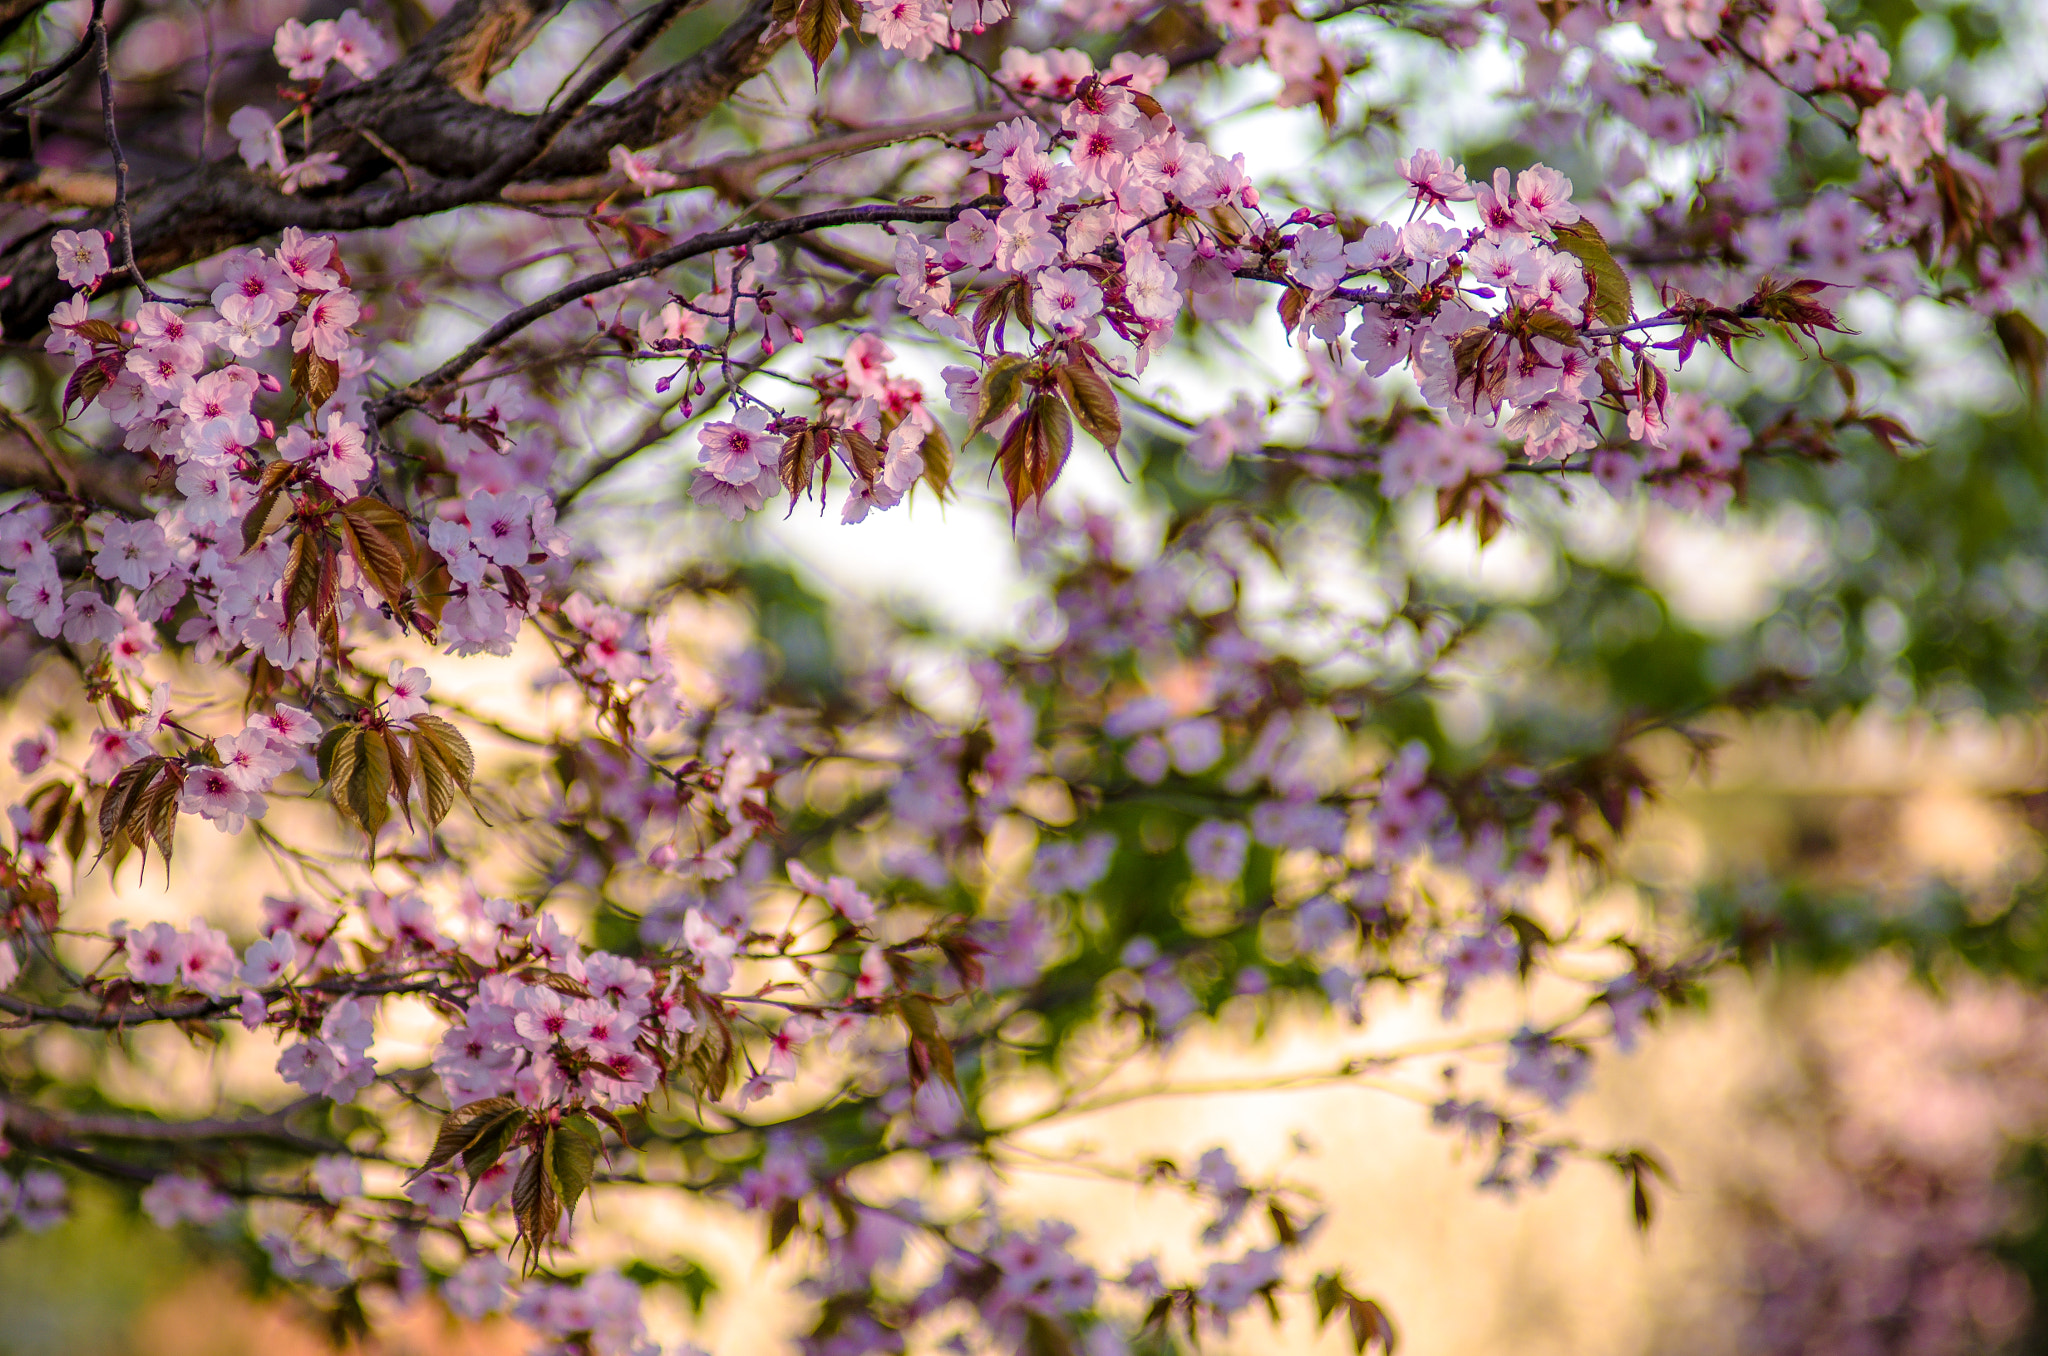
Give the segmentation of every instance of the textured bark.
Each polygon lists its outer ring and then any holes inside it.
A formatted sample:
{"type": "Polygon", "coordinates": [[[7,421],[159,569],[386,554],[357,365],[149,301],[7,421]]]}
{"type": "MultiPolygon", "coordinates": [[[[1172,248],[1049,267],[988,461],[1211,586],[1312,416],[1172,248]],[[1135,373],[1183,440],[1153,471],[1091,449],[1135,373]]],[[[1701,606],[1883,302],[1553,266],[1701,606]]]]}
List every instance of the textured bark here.
{"type": "MultiPolygon", "coordinates": [[[[322,102],[316,114],[315,150],[336,151],[348,177],[317,195],[287,196],[248,170],[232,155],[182,174],[130,188],[137,262],[152,277],[294,225],[310,230],[343,230],[377,226],[497,195],[449,200],[448,185],[480,176],[531,139],[538,118],[478,102],[483,86],[533,40],[564,0],[460,0],[391,70],[322,102]],[[419,188],[376,186],[395,165],[378,143],[403,157],[419,188]]],[[[773,25],[770,0],[753,0],[709,47],[648,79],[616,102],[589,107],[569,122],[515,182],[535,183],[604,172],[612,145],[645,146],[687,130],[766,66],[787,38],[773,25]]],[[[0,294],[0,326],[9,338],[28,338],[43,330],[49,310],[66,295],[47,242],[52,228],[28,234],[0,254],[0,273],[12,273],[14,282],[0,294]]]]}

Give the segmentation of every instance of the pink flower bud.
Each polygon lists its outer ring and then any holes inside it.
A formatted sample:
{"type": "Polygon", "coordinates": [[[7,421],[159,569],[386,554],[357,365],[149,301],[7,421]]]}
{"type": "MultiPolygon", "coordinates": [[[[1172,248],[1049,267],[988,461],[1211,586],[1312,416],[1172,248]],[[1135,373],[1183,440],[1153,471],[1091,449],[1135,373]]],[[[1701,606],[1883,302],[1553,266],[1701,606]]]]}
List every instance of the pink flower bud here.
{"type": "Polygon", "coordinates": [[[261,436],[266,439],[274,439],[276,435],[273,421],[267,418],[259,418],[257,422],[261,436]]]}
{"type": "Polygon", "coordinates": [[[1314,213],[1309,209],[1304,207],[1296,210],[1287,220],[1287,225],[1295,225],[1309,223],[1314,219],[1314,213]]]}
{"type": "Polygon", "coordinates": [[[133,319],[125,319],[120,321],[118,327],[122,332],[131,334],[137,332],[138,327],[137,322],[133,319]]]}
{"type": "Polygon", "coordinates": [[[263,373],[258,375],[258,385],[265,391],[272,394],[279,393],[282,389],[282,385],[274,375],[263,373]]]}
{"type": "Polygon", "coordinates": [[[660,870],[672,869],[680,859],[680,853],[672,843],[663,843],[658,845],[649,852],[647,859],[650,866],[660,870]]]}
{"type": "Polygon", "coordinates": [[[672,383],[673,375],[664,375],[655,382],[655,391],[659,394],[666,394],[672,383]]]}

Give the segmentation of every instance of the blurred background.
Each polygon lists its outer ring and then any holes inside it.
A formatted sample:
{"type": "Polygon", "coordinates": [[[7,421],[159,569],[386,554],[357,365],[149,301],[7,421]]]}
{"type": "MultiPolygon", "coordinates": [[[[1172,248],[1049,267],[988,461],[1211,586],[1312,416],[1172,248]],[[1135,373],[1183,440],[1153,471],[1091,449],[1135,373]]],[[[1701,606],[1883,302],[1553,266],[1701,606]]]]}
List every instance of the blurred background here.
{"type": "MultiPolygon", "coordinates": [[[[1340,1208],[1312,1251],[1390,1306],[1407,1354],[2048,1353],[2048,728],[2041,719],[2048,620],[2048,425],[1993,343],[1929,305],[1865,302],[1833,356],[1856,372],[1864,405],[1899,413],[1923,442],[1894,455],[1872,444],[1833,464],[1770,462],[1722,523],[1532,484],[1504,534],[1482,550],[1466,528],[1437,531],[1430,505],[1299,501],[1288,530],[1370,536],[1428,595],[1473,621],[1462,669],[1398,716],[1450,761],[1568,731],[1667,716],[1712,739],[1646,734],[1631,749],[1665,789],[1636,812],[1601,883],[1562,864],[1536,912],[1560,932],[1623,918],[1725,943],[1742,960],[1599,1070],[1567,1124],[1587,1142],[1651,1146],[1668,1171],[1644,1233],[1614,1172],[1574,1162],[1545,1188],[1508,1198],[1478,1188],[1488,1155],[1431,1126],[1425,1105],[1356,1088],[1233,1093],[1228,1084],[1428,1041],[1439,1028],[1431,1000],[1372,1007],[1362,1028],[1231,1011],[1175,1048],[1172,1071],[1216,1090],[1173,1102],[1137,1096],[1046,1135],[1045,1154],[1192,1154],[1221,1141],[1251,1173],[1282,1170],[1340,1208]],[[1754,680],[1752,701],[1727,703],[1730,686],[1754,680]]],[[[734,550],[755,563],[731,587],[733,635],[790,669],[868,644],[877,617],[921,618],[929,641],[904,661],[945,679],[950,645],[1017,634],[1036,614],[1000,508],[985,493],[845,531],[800,515],[745,540],[666,541],[648,490],[672,493],[687,443],[588,495],[581,512],[643,539],[649,578],[734,550]]],[[[239,1243],[158,1232],[125,1194],[77,1178],[70,1219],[0,1236],[0,1356],[288,1356],[327,1349],[323,1323],[289,1296],[249,1292],[239,1243]]],[[[797,1320],[778,1300],[794,1273],[738,1214],[671,1189],[613,1196],[597,1226],[648,1258],[664,1331],[722,1354],[781,1351],[797,1320]]],[[[1874,28],[1900,56],[1899,75],[1983,112],[2039,107],[2047,66],[2032,0],[1868,0],[1829,8],[1837,26],[1874,28]]],[[[1417,117],[1474,169],[1543,158],[1597,184],[1592,154],[1517,139],[1502,98],[1518,76],[1503,48],[1447,70],[1420,52],[1384,71],[1389,98],[1441,83],[1417,117]]],[[[262,864],[239,839],[182,848],[178,883],[87,890],[93,921],[187,916],[196,909],[244,934],[257,914],[262,864]]],[[[1027,1188],[1085,1228],[1081,1252],[1108,1268],[1189,1233],[1193,1208],[1049,1169],[1027,1188]]],[[[1079,457],[1059,494],[1115,508],[1141,550],[1187,502],[1231,487],[1183,478],[1174,438],[1141,432],[1129,482],[1079,457]]],[[[268,1054],[171,1042],[135,1050],[152,1086],[109,1089],[132,1104],[180,1104],[268,1074],[268,1054]]],[[[124,30],[125,73],[170,88],[192,59],[201,10],[164,2],[124,30]]],[[[1712,397],[1818,407],[1839,397],[1830,371],[1761,352],[1749,371],[1703,378],[1712,397]]],[[[1220,151],[1310,146],[1313,114],[1270,108],[1271,90],[1223,89],[1220,151]]],[[[482,1353],[525,1348],[511,1324],[459,1330],[425,1301],[391,1319],[379,1351],[482,1353]]],[[[1154,371],[1159,399],[1201,418],[1226,403],[1234,364],[1209,357],[1154,371]]],[[[63,715],[69,698],[22,671],[0,636],[9,699],[0,744],[63,715]]],[[[1207,1345],[1212,1351],[1342,1351],[1346,1336],[1253,1319],[1207,1345]]],[[[1243,389],[1295,382],[1302,365],[1275,330],[1234,368],[1243,389]]],[[[527,700],[453,662],[435,683],[479,708],[527,700]]],[[[91,1050],[45,1032],[28,1058],[52,1077],[90,1073],[91,1050]]],[[[1477,993],[1467,1024],[1514,1026],[1520,998],[1505,985],[1477,993]]],[[[608,28],[613,7],[578,1],[574,22],[608,28]]],[[[1281,178],[1337,173],[1304,154],[1281,178]]]]}

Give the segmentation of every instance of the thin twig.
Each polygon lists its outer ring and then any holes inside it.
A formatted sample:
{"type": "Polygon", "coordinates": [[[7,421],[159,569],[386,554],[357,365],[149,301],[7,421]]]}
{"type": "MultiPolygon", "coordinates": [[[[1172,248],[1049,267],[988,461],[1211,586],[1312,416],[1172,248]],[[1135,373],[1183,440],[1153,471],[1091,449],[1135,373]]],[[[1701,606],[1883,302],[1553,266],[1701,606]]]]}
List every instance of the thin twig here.
{"type": "Polygon", "coordinates": [[[11,107],[59,78],[80,62],[93,47],[97,39],[104,36],[103,13],[105,0],[95,0],[87,29],[70,51],[56,62],[0,96],[0,109],[11,107]]]}

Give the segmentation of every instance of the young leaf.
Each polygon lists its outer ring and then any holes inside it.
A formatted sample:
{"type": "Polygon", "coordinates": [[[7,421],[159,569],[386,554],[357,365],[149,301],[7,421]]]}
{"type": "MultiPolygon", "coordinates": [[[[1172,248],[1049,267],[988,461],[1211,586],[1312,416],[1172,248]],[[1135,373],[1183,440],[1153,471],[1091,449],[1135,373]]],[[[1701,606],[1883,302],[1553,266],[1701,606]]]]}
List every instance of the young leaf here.
{"type": "Polygon", "coordinates": [[[391,769],[393,785],[393,796],[405,818],[408,828],[413,826],[410,802],[412,787],[416,779],[416,765],[411,753],[395,731],[388,728],[380,732],[391,769]]]}
{"type": "Polygon", "coordinates": [[[292,627],[300,615],[313,610],[319,586],[319,575],[324,553],[318,550],[311,536],[303,530],[292,541],[284,573],[284,624],[287,629],[292,627]]]}
{"type": "Polygon", "coordinates": [[[380,733],[357,728],[337,743],[331,756],[327,790],[341,818],[365,833],[374,849],[375,836],[389,817],[392,776],[389,756],[380,733]]]}
{"type": "Polygon", "coordinates": [[[179,764],[166,760],[156,780],[143,794],[130,825],[130,838],[138,848],[144,847],[140,834],[145,828],[168,869],[171,862],[179,799],[184,780],[184,772],[179,764]]]}
{"type": "Polygon", "coordinates": [[[550,1129],[540,1151],[529,1155],[513,1185],[512,1202],[518,1236],[526,1246],[525,1269],[530,1273],[540,1250],[552,1237],[561,1219],[560,1201],[553,1184],[555,1175],[550,1168],[552,1141],[557,1132],[550,1129]]]}
{"type": "Polygon", "coordinates": [[[241,538],[244,552],[251,550],[262,540],[281,528],[290,516],[291,502],[277,489],[273,488],[259,493],[242,522],[241,538]]]}
{"type": "Polygon", "coordinates": [[[460,1161],[472,1191],[483,1175],[498,1162],[528,1119],[528,1113],[520,1109],[508,1112],[485,1123],[476,1136],[460,1153],[460,1161]]]}
{"type": "Polygon", "coordinates": [[[1597,225],[1590,219],[1582,218],[1578,223],[1553,227],[1556,247],[1574,256],[1580,261],[1589,289],[1587,309],[1607,326],[1626,324],[1634,315],[1632,288],[1627,274],[1614,259],[1597,225]]]}
{"type": "Polygon", "coordinates": [[[1113,455],[1121,438],[1121,413],[1114,390],[1103,377],[1085,362],[1073,361],[1056,369],[1055,374],[1059,387],[1080,426],[1113,455]]]}
{"type": "Polygon", "coordinates": [[[554,1185],[565,1213],[573,1217],[575,1207],[594,1176],[596,1154],[602,1137],[594,1123],[584,1116],[572,1115],[564,1118],[559,1128],[551,1137],[550,1154],[554,1185]]]}
{"type": "Polygon", "coordinates": [[[1012,505],[1013,520],[1027,503],[1039,501],[1057,479],[1071,449],[1074,423],[1065,405],[1056,394],[1046,393],[1036,396],[1026,416],[1015,423],[998,451],[1003,478],[1012,505]]]}
{"type": "Polygon", "coordinates": [[[815,84],[820,74],[822,66],[836,48],[845,16],[836,0],[799,0],[796,16],[796,35],[798,44],[812,64],[815,84]]]}
{"type": "Polygon", "coordinates": [[[295,394],[306,400],[315,414],[334,394],[338,388],[340,380],[339,366],[335,361],[318,356],[309,349],[294,355],[290,373],[291,387],[295,394]]]}
{"type": "Polygon", "coordinates": [[[105,856],[115,843],[129,840],[127,831],[141,797],[165,762],[163,758],[152,755],[137,760],[121,770],[103,793],[97,810],[97,821],[102,843],[101,856],[105,856]]]}
{"type": "Polygon", "coordinates": [[[411,746],[414,772],[420,785],[423,810],[430,827],[438,827],[452,807],[455,794],[459,791],[475,811],[472,787],[474,756],[466,739],[452,724],[437,716],[422,713],[412,717],[413,735],[411,746]]]}
{"type": "Polygon", "coordinates": [[[427,1159],[406,1180],[408,1184],[456,1159],[497,1123],[507,1117],[523,1118],[526,1113],[514,1098],[502,1096],[470,1102],[445,1115],[427,1159]]]}
{"type": "Polygon", "coordinates": [[[971,441],[980,431],[996,421],[1017,402],[1022,375],[1028,359],[1007,352],[994,359],[982,377],[977,417],[963,441],[971,441]]]}
{"type": "Polygon", "coordinates": [[[408,590],[417,562],[409,526],[396,511],[376,500],[363,497],[344,506],[336,521],[343,542],[364,578],[386,602],[396,608],[408,590]],[[395,530],[390,526],[386,513],[397,520],[395,530]]]}
{"type": "Polygon", "coordinates": [[[953,447],[945,432],[935,422],[931,430],[927,433],[921,448],[924,470],[921,477],[943,504],[951,499],[951,480],[954,458],[953,447]]]}
{"type": "Polygon", "coordinates": [[[841,429],[840,437],[844,443],[855,473],[865,482],[871,484],[881,468],[884,454],[866,435],[855,429],[841,429]]]}

